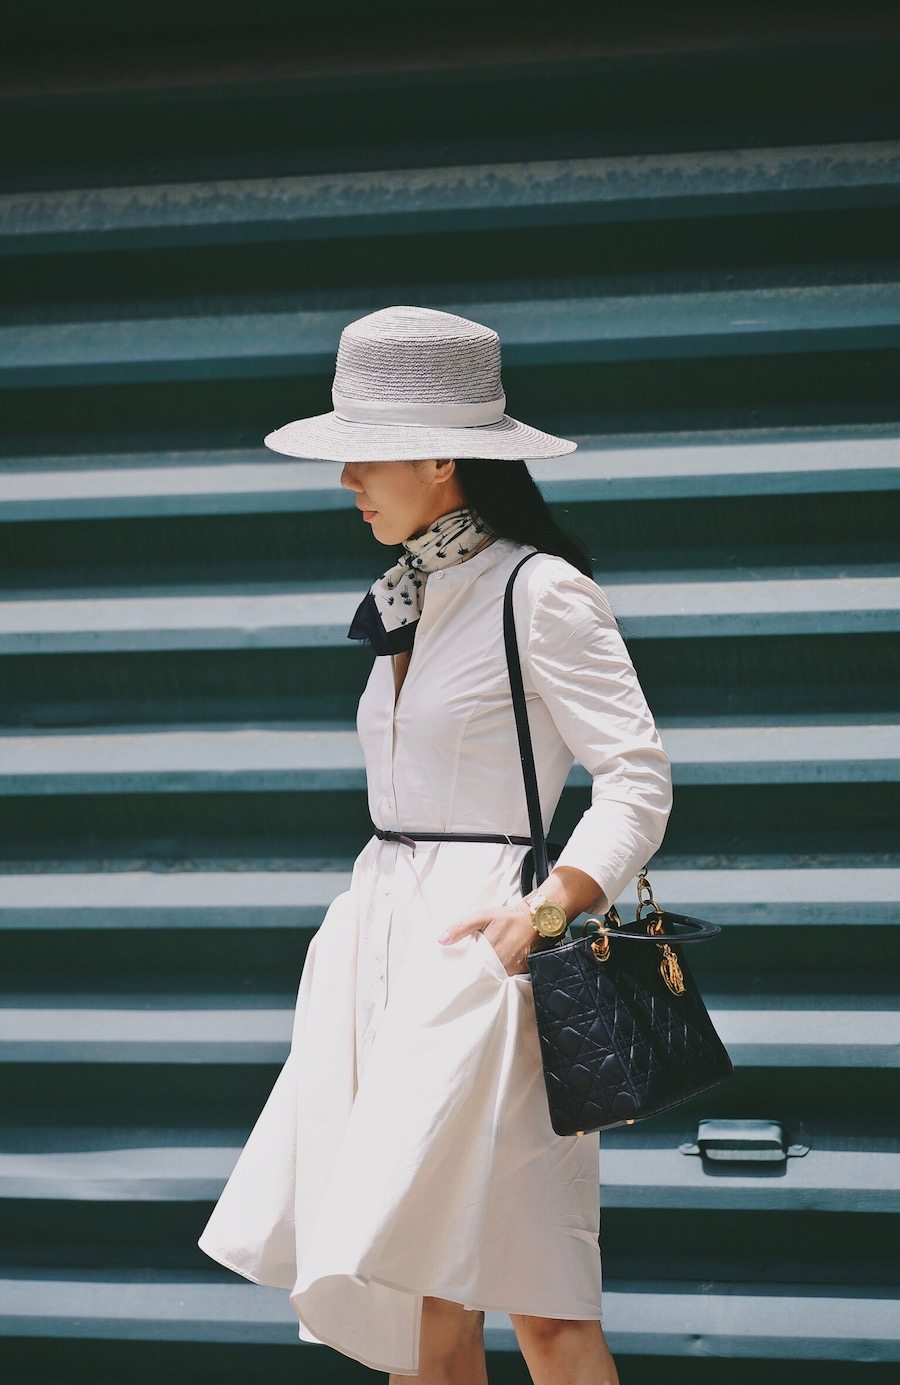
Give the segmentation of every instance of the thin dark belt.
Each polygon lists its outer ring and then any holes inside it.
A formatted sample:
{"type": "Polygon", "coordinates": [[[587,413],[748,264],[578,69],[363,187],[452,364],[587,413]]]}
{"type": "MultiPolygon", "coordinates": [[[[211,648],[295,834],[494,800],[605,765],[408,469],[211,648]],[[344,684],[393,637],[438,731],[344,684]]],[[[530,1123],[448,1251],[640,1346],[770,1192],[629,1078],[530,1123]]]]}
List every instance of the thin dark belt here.
{"type": "MultiPolygon", "coordinates": [[[[534,880],[534,858],[533,841],[530,836],[524,836],[493,833],[458,833],[454,832],[416,833],[403,833],[398,830],[374,828],[375,835],[384,840],[398,840],[412,847],[414,853],[416,842],[420,840],[445,840],[504,843],[529,846],[529,850],[523,858],[520,869],[520,891],[523,896],[533,888],[534,880]]],[[[563,843],[547,840],[548,860],[554,864],[563,850],[563,843]]]]}
{"type": "Polygon", "coordinates": [[[448,840],[505,843],[532,846],[531,836],[521,836],[496,833],[431,832],[419,833],[406,833],[391,829],[382,829],[376,826],[373,829],[376,836],[383,840],[396,840],[412,846],[414,851],[416,841],[448,840]]]}

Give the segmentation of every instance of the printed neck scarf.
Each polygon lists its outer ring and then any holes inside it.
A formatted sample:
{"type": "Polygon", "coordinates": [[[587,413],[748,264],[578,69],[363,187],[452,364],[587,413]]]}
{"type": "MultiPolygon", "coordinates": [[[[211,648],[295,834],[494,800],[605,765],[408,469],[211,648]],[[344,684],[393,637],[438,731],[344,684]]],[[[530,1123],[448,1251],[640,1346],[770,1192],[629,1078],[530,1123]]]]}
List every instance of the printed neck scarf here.
{"type": "Polygon", "coordinates": [[[347,637],[364,641],[379,655],[396,653],[412,648],[417,624],[421,613],[427,577],[430,572],[462,562],[493,542],[497,536],[472,508],[460,508],[439,517],[422,535],[405,540],[404,551],[397,563],[376,579],[356,611],[347,637]]]}

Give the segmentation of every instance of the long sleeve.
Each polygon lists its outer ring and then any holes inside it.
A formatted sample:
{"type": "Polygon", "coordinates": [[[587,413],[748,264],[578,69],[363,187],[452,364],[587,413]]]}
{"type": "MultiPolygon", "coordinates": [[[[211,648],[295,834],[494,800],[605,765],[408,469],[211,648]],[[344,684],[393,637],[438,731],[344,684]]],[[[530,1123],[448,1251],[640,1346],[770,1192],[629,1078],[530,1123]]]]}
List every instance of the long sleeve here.
{"type": "Polygon", "coordinates": [[[523,668],[573,756],[592,776],[592,801],[576,825],[556,863],[577,868],[596,880],[600,893],[589,911],[602,914],[658,849],[662,842],[672,805],[671,766],[607,598],[594,580],[563,561],[548,567],[533,606],[523,668]]]}

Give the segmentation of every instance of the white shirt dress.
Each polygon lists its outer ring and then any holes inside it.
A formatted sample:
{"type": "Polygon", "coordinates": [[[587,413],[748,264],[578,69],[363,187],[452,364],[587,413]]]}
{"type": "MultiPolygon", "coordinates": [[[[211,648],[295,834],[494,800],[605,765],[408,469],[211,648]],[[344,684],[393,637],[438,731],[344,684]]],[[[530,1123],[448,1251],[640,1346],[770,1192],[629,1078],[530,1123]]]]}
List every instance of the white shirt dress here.
{"type": "MultiPolygon", "coordinates": [[[[518,901],[523,844],[383,841],[373,834],[354,861],[349,888],[333,900],[309,947],[300,978],[288,1056],[197,1244],[207,1255],[251,1281],[286,1289],[304,1341],[328,1345],[378,1371],[416,1375],[423,1296],[434,1295],[477,1309],[568,1319],[601,1319],[599,1133],[559,1137],[550,1125],[529,973],[510,975],[483,933],[440,945],[441,931],[473,913],[518,901]]],[[[469,559],[428,574],[411,661],[397,699],[391,656],[375,657],[357,713],[372,824],[408,832],[479,832],[529,836],[529,823],[503,639],[503,594],[512,568],[534,547],[499,538],[469,559]]],[[[591,802],[569,837],[557,864],[577,867],[599,883],[591,913],[602,913],[659,848],[671,807],[670,765],[607,600],[598,585],[561,557],[542,553],[526,562],[515,578],[514,611],[545,833],[575,758],[593,776],[591,802]]]]}

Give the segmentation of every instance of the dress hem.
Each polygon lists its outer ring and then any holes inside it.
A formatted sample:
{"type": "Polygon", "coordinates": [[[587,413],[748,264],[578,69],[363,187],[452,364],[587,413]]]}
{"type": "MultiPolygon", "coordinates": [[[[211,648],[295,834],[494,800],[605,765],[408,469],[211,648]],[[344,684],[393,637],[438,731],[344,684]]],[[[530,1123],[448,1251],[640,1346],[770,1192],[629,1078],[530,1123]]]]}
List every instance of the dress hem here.
{"type": "Polygon", "coordinates": [[[424,1291],[371,1274],[357,1276],[365,1283],[372,1282],[407,1293],[431,1297],[441,1297],[475,1311],[501,1312],[509,1315],[550,1317],[568,1321],[583,1320],[588,1321],[601,1319],[600,1311],[586,1315],[543,1311],[539,1313],[516,1308],[511,1309],[503,1305],[484,1303],[476,1305],[468,1304],[458,1296],[458,1290],[440,1289],[424,1291]]]}
{"type": "MultiPolygon", "coordinates": [[[[412,1368],[399,1367],[378,1362],[340,1345],[335,1341],[317,1332],[311,1327],[297,1314],[300,1324],[313,1334],[319,1343],[338,1352],[349,1359],[354,1360],[370,1369],[391,1374],[415,1377],[420,1374],[418,1365],[412,1368]]],[[[300,1340],[305,1340],[300,1333],[300,1340]]]]}
{"type": "Polygon", "coordinates": [[[209,1257],[226,1268],[240,1275],[249,1281],[261,1287],[268,1287],[277,1288],[289,1291],[292,1285],[287,1285],[280,1281],[265,1280],[238,1266],[229,1260],[219,1252],[213,1250],[204,1245],[201,1237],[197,1242],[198,1247],[209,1257]]]}
{"type": "MultiPolygon", "coordinates": [[[[442,1288],[426,1292],[376,1275],[348,1275],[359,1282],[373,1283],[418,1297],[438,1297],[462,1305],[467,1311],[498,1312],[511,1316],[536,1316],[568,1321],[602,1321],[602,1310],[595,1310],[590,1313],[537,1312],[519,1308],[510,1308],[504,1305],[482,1302],[476,1305],[466,1303],[458,1294],[458,1290],[442,1288]]],[[[371,1369],[394,1374],[415,1376],[419,1373],[418,1366],[408,1368],[373,1360],[348,1349],[319,1331],[299,1313],[290,1296],[290,1291],[283,1283],[263,1280],[246,1270],[240,1268],[220,1254],[213,1254],[198,1242],[205,1253],[227,1268],[259,1286],[285,1289],[298,1323],[316,1337],[318,1343],[329,1347],[371,1369]]]]}
{"type": "MultiPolygon", "coordinates": [[[[602,1322],[602,1313],[598,1310],[588,1313],[536,1312],[489,1303],[469,1304],[458,1296],[458,1290],[440,1288],[423,1291],[374,1274],[348,1276],[364,1284],[373,1283],[415,1296],[421,1301],[426,1297],[438,1297],[462,1305],[467,1311],[498,1312],[511,1316],[544,1317],[567,1321],[593,1321],[602,1322]]],[[[415,1376],[420,1373],[417,1354],[417,1363],[414,1367],[408,1368],[385,1362],[377,1362],[339,1345],[302,1319],[295,1306],[294,1311],[301,1323],[321,1341],[332,1348],[370,1368],[391,1374],[415,1376]]],[[[419,1316],[419,1343],[421,1339],[421,1310],[419,1316]]]]}

